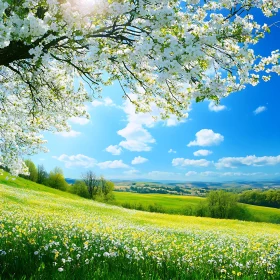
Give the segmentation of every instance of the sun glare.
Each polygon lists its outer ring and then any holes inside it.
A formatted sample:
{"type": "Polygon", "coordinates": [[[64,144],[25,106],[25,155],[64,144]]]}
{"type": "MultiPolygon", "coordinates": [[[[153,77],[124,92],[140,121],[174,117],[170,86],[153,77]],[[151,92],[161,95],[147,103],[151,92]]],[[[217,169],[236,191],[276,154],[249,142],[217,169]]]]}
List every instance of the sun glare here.
{"type": "Polygon", "coordinates": [[[93,11],[98,1],[99,0],[75,0],[75,3],[80,12],[85,13],[85,14],[89,13],[93,11]]]}

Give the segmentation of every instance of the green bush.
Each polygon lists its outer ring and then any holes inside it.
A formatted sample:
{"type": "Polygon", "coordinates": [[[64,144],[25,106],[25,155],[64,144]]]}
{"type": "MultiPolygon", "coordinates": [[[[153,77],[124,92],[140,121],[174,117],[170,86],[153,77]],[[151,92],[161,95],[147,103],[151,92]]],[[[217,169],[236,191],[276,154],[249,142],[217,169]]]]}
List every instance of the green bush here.
{"type": "Polygon", "coordinates": [[[148,206],[148,211],[151,212],[163,213],[165,212],[162,206],[156,203],[155,204],[149,205],[148,206]]]}
{"type": "Polygon", "coordinates": [[[196,210],[196,214],[197,216],[217,218],[224,219],[232,219],[249,220],[253,219],[247,209],[244,205],[240,205],[237,201],[238,197],[236,194],[228,192],[221,190],[217,191],[210,191],[204,203],[200,203],[196,210]]]}
{"type": "Polygon", "coordinates": [[[90,195],[88,191],[88,188],[84,181],[76,180],[74,184],[70,187],[70,192],[79,196],[86,198],[90,198],[90,195]]]}
{"type": "Polygon", "coordinates": [[[47,185],[53,188],[58,189],[64,191],[66,191],[68,185],[64,178],[63,172],[61,168],[55,167],[53,171],[51,171],[49,177],[47,181],[47,185]]]}

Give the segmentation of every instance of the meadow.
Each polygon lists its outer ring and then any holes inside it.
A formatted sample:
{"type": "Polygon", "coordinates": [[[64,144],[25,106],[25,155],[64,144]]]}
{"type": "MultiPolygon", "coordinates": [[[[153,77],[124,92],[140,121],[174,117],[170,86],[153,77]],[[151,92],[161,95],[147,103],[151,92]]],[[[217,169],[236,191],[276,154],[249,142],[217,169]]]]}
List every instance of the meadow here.
{"type": "MultiPolygon", "coordinates": [[[[121,206],[125,208],[134,209],[139,209],[152,212],[157,212],[170,214],[187,215],[195,215],[194,210],[198,207],[201,202],[205,201],[205,198],[193,196],[187,196],[160,194],[143,194],[127,192],[114,192],[115,201],[114,199],[113,204],[121,206]]],[[[245,219],[249,219],[252,221],[274,223],[280,224],[280,209],[245,204],[241,204],[247,209],[248,215],[245,219]]]]}
{"type": "Polygon", "coordinates": [[[36,184],[21,178],[14,179],[6,178],[4,174],[0,179],[1,183],[0,188],[0,279],[163,279],[280,279],[280,225],[271,224],[193,217],[143,212],[103,204],[36,184]]]}

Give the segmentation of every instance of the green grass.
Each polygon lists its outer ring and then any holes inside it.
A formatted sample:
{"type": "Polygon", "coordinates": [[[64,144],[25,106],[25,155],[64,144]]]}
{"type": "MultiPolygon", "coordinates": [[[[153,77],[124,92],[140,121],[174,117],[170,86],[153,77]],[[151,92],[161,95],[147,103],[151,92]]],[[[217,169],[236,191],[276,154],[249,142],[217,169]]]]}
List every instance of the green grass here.
{"type": "Polygon", "coordinates": [[[112,203],[116,205],[126,207],[124,208],[138,209],[146,211],[165,213],[170,214],[189,215],[192,208],[197,207],[200,202],[205,200],[203,198],[192,196],[182,196],[162,194],[143,194],[127,192],[114,192],[115,199],[112,203]]]}
{"type": "Polygon", "coordinates": [[[159,204],[170,210],[179,211],[185,206],[197,206],[198,203],[204,200],[204,199],[200,197],[190,196],[169,195],[165,194],[143,194],[127,192],[114,192],[114,194],[117,203],[129,202],[134,203],[143,203],[143,205],[155,204],[159,204]]]}
{"type": "Polygon", "coordinates": [[[280,279],[280,225],[270,224],[183,216],[144,212],[107,205],[39,185],[20,178],[5,180],[6,173],[0,179],[0,249],[0,279],[87,279],[147,279],[151,280],[180,279],[200,280],[205,279],[280,279]]]}
{"type": "MultiPolygon", "coordinates": [[[[115,200],[113,203],[116,205],[122,206],[126,208],[147,210],[145,211],[155,210],[151,212],[156,212],[173,214],[186,215],[191,215],[195,212],[193,210],[198,207],[201,202],[205,201],[205,198],[190,196],[169,195],[163,194],[143,194],[127,192],[114,192],[115,200]]],[[[280,223],[280,209],[250,205],[242,205],[247,208],[250,216],[250,220],[255,221],[261,222],[280,223]]]]}

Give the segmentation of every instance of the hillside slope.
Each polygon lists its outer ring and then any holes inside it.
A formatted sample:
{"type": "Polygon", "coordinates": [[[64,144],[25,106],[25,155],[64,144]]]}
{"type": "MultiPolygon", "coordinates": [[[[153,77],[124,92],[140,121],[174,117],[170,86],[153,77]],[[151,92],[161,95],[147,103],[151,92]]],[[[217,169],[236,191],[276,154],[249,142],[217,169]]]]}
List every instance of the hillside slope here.
{"type": "MultiPolygon", "coordinates": [[[[115,200],[113,203],[117,205],[122,206],[126,208],[134,209],[153,210],[150,212],[158,212],[171,214],[188,215],[192,215],[195,209],[199,204],[205,200],[205,198],[194,196],[171,195],[163,194],[144,194],[128,192],[114,192],[115,200]]],[[[280,209],[268,207],[258,206],[246,204],[242,204],[247,210],[248,215],[247,219],[253,221],[275,223],[280,224],[280,209]]]]}
{"type": "Polygon", "coordinates": [[[280,279],[279,249],[280,243],[280,226],[271,224],[201,218],[149,213],[110,206],[77,197],[77,196],[51,189],[19,178],[7,181],[1,177],[2,183],[0,189],[0,279],[222,279],[280,279]]]}

